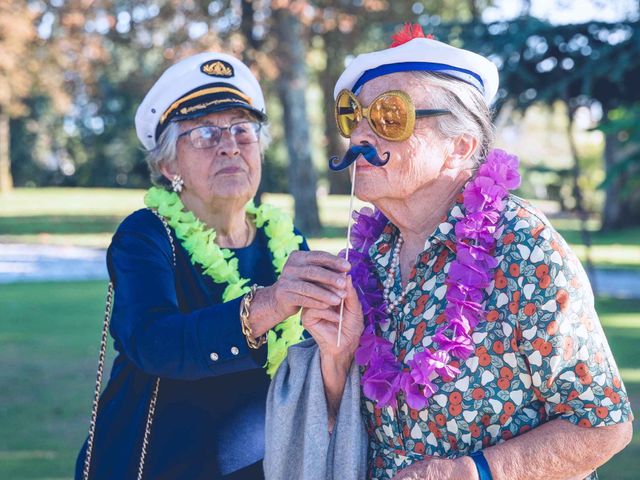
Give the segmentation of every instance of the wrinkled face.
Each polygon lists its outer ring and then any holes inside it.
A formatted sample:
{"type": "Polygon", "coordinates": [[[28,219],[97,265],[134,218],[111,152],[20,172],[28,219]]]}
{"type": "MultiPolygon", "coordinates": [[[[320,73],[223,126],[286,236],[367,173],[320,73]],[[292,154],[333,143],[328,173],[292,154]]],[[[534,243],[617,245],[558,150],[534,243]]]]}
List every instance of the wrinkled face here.
{"type": "MultiPolygon", "coordinates": [[[[229,130],[224,130],[217,145],[209,148],[195,148],[188,135],[179,137],[176,148],[177,159],[176,172],[180,174],[184,180],[184,194],[198,196],[204,204],[214,199],[233,199],[248,200],[256,194],[261,176],[261,154],[259,141],[252,143],[242,143],[237,141],[229,130]]],[[[226,127],[247,120],[256,120],[253,116],[241,108],[217,113],[213,113],[197,119],[179,122],[180,133],[186,132],[196,127],[207,125],[226,127]]]]}
{"type": "MultiPolygon", "coordinates": [[[[384,167],[374,167],[360,157],[357,161],[356,197],[374,203],[383,199],[405,199],[437,178],[441,174],[447,155],[449,142],[440,138],[435,128],[436,118],[416,118],[414,133],[405,141],[390,141],[377,136],[371,129],[367,121],[361,121],[351,135],[350,146],[368,143],[376,147],[380,156],[386,152],[390,152],[390,160],[384,167]]],[[[408,94],[417,109],[436,108],[440,106],[426,100],[437,97],[436,91],[430,91],[427,83],[406,72],[401,72],[375,78],[364,85],[358,97],[359,102],[366,107],[379,95],[390,90],[401,90],[408,94]]]]}

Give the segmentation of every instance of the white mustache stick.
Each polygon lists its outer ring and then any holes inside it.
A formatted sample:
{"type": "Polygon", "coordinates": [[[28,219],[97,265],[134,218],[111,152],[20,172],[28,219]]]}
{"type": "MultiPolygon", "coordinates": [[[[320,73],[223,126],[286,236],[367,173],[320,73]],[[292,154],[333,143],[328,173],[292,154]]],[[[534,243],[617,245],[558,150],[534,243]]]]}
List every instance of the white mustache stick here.
{"type": "MultiPolygon", "coordinates": [[[[352,222],[353,200],[354,196],[356,173],[357,164],[355,161],[353,165],[351,183],[351,189],[349,207],[349,212],[347,232],[347,243],[346,247],[345,260],[348,261],[349,259],[350,237],[352,222]]],[[[337,341],[337,346],[340,347],[344,308],[344,298],[343,298],[340,305],[339,325],[337,341]]]]}

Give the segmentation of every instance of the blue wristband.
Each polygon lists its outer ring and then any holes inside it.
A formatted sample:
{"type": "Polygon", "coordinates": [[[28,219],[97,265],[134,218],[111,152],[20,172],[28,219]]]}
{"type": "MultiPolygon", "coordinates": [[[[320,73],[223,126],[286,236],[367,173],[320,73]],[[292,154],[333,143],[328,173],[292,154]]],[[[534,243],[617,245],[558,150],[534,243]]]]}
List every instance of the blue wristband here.
{"type": "Polygon", "coordinates": [[[471,454],[470,456],[474,462],[478,473],[479,480],[493,480],[489,466],[487,461],[482,451],[480,450],[471,454]]]}

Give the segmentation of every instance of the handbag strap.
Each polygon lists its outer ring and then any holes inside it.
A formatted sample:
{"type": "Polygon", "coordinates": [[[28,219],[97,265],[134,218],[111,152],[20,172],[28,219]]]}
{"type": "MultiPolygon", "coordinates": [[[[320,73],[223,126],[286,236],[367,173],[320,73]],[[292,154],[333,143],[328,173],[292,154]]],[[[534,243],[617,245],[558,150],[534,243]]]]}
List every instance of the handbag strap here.
{"type": "Polygon", "coordinates": [[[101,389],[106,350],[109,322],[111,315],[114,291],[113,283],[109,282],[107,293],[103,326],[100,348],[94,395],[90,423],[83,473],[83,480],[88,480],[91,463],[91,458],[95,434],[99,397],[101,389]]]}
{"type": "MultiPolygon", "coordinates": [[[[87,443],[87,447],[83,471],[83,480],[89,480],[92,452],[94,443],[98,409],[102,383],[107,344],[108,335],[113,306],[114,292],[114,286],[113,282],[109,282],[108,286],[100,348],[90,423],[87,443]]],[[[143,476],[146,456],[158,397],[160,382],[159,376],[155,382],[150,400],[142,444],[138,470],[137,480],[142,480],[143,476]]],[[[173,266],[176,267],[176,255],[174,243],[170,228],[164,217],[163,217],[154,209],[150,209],[161,221],[165,229],[169,239],[172,251],[173,266]]]]}

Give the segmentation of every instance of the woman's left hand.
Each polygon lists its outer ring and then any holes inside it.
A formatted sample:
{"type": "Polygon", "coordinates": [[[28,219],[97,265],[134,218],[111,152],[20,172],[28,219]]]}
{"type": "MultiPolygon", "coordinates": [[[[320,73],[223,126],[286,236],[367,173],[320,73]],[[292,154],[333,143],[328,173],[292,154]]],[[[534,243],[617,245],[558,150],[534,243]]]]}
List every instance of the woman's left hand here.
{"type": "Polygon", "coordinates": [[[364,323],[362,309],[350,277],[347,276],[346,296],[344,300],[343,319],[340,346],[337,345],[340,315],[338,307],[328,307],[324,309],[302,309],[302,323],[305,329],[311,333],[319,347],[321,368],[328,410],[328,427],[330,432],[332,431],[341,401],[347,376],[364,327],[364,323]]]}

